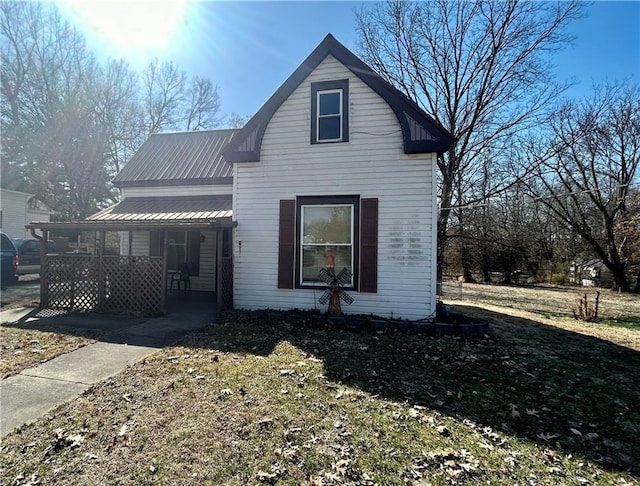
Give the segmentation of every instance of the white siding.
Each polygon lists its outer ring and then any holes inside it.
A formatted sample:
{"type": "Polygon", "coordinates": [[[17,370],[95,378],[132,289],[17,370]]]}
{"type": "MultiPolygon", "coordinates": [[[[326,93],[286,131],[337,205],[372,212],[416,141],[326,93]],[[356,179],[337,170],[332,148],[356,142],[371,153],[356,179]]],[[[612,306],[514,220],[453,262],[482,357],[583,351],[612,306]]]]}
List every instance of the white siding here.
{"type": "MultiPolygon", "coordinates": [[[[131,232],[132,241],[131,242],[131,256],[149,256],[150,248],[150,234],[147,230],[147,232],[131,232]]],[[[127,243],[127,251],[128,249],[128,241],[127,243]]]]}
{"type": "MultiPolygon", "coordinates": [[[[216,266],[217,262],[216,255],[217,241],[216,232],[212,231],[202,232],[204,239],[200,245],[200,268],[199,275],[191,277],[192,290],[212,292],[216,290],[216,266]]],[[[131,234],[131,256],[148,256],[150,248],[150,232],[121,232],[121,255],[129,255],[129,239],[131,234]]]]}
{"type": "Polygon", "coordinates": [[[231,195],[233,186],[230,184],[225,184],[221,185],[192,185],[170,186],[133,187],[121,188],[122,200],[126,197],[156,197],[158,196],[171,197],[205,195],[231,195]]]}
{"type": "MultiPolygon", "coordinates": [[[[51,212],[46,211],[34,210],[27,208],[26,219],[27,223],[36,222],[49,222],[50,220],[51,212]]],[[[31,238],[31,236],[28,237],[31,238]]]]}
{"type": "Polygon", "coordinates": [[[27,216],[27,200],[31,195],[26,193],[2,189],[0,193],[0,200],[1,222],[0,227],[1,231],[7,234],[11,238],[31,238],[30,233],[25,228],[25,224],[29,223],[27,216]]]}
{"type": "Polygon", "coordinates": [[[378,294],[350,292],[356,301],[350,306],[343,305],[343,311],[351,313],[373,313],[378,315],[417,319],[433,316],[435,308],[435,232],[434,153],[412,156],[403,154],[400,126],[390,107],[372,90],[332,57],[328,57],[292,94],[273,116],[264,136],[260,162],[235,164],[234,218],[238,223],[234,238],[234,301],[237,308],[316,308],[321,291],[305,289],[286,290],[277,288],[278,230],[279,200],[304,196],[327,195],[358,195],[362,198],[379,197],[378,263],[378,294]],[[349,142],[310,145],[310,83],[349,78],[349,142]]]}
{"type": "Polygon", "coordinates": [[[216,252],[217,240],[215,232],[203,232],[204,238],[200,246],[200,265],[199,276],[191,277],[192,290],[205,291],[216,291],[216,252]]]}

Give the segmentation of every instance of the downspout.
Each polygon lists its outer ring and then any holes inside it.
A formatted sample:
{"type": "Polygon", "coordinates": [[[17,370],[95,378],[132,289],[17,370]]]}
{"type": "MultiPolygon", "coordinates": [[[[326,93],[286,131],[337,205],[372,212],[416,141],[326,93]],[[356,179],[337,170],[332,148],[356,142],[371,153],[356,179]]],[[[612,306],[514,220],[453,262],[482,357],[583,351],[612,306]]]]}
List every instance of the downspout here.
{"type": "Polygon", "coordinates": [[[35,232],[36,228],[31,227],[30,230],[31,235],[40,242],[40,308],[48,308],[48,295],[49,267],[47,257],[46,258],[47,253],[48,231],[43,229],[41,237],[35,232]]]}

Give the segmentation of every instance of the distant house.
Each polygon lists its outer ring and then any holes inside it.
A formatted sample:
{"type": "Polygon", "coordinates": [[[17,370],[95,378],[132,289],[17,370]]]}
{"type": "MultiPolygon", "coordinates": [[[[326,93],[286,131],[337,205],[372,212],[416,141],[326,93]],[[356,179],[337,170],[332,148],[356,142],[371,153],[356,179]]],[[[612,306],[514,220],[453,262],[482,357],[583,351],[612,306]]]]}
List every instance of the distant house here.
{"type": "Polygon", "coordinates": [[[33,221],[48,222],[53,212],[50,208],[40,201],[32,194],[4,189],[0,189],[0,221],[1,231],[13,238],[32,238],[30,232],[25,229],[25,225],[33,221]]]}
{"type": "Polygon", "coordinates": [[[571,263],[569,281],[580,286],[591,287],[611,287],[613,283],[613,277],[610,271],[599,258],[589,260],[578,260],[571,263]]]}
{"type": "MultiPolygon", "coordinates": [[[[141,265],[142,259],[161,259],[164,272],[188,268],[193,290],[216,292],[219,305],[248,309],[301,309],[326,308],[317,301],[326,287],[318,273],[327,266],[350,270],[343,288],[355,300],[351,306],[343,305],[343,311],[411,319],[428,319],[435,315],[436,289],[437,155],[450,147],[454,139],[444,128],[329,34],[242,129],[153,134],[113,181],[122,191],[123,201],[76,224],[86,229],[122,231],[121,265],[141,265]]],[[[158,284],[164,293],[168,281],[163,275],[158,284]]],[[[41,226],[46,232],[55,226],[41,226]]]]}

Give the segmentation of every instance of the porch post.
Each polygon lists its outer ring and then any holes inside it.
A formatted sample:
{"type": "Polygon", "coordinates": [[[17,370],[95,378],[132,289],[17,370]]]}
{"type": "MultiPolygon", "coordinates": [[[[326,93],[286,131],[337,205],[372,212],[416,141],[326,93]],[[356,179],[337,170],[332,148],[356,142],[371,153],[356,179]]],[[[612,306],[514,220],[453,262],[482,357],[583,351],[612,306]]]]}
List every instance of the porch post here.
{"type": "MultiPolygon", "coordinates": [[[[41,261],[40,270],[40,308],[47,308],[49,304],[49,262],[46,256],[47,252],[47,246],[49,235],[48,230],[42,230],[42,236],[40,240],[40,263],[41,261]]],[[[34,231],[32,229],[32,235],[36,236],[34,231]]]]}
{"type": "Polygon", "coordinates": [[[163,244],[162,249],[162,265],[161,288],[161,300],[160,305],[162,313],[166,313],[167,309],[166,303],[167,271],[168,263],[167,265],[168,245],[167,231],[163,230],[158,234],[162,235],[163,244]]]}
{"type": "Polygon", "coordinates": [[[223,254],[223,234],[224,230],[217,230],[216,233],[216,305],[218,310],[220,310],[222,306],[222,276],[223,254]]]}
{"type": "Polygon", "coordinates": [[[105,303],[106,291],[105,293],[106,287],[104,265],[104,250],[106,239],[105,235],[107,231],[103,230],[99,230],[99,243],[98,266],[98,271],[97,275],[98,281],[98,287],[97,304],[98,308],[103,308],[105,303]]]}

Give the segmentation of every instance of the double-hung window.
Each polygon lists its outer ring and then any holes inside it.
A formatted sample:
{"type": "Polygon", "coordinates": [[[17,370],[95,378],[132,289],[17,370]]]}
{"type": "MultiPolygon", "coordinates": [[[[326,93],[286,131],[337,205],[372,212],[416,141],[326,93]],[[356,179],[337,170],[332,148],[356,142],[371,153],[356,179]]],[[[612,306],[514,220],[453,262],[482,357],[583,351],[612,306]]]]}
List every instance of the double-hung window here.
{"type": "Polygon", "coordinates": [[[348,80],[341,80],[337,81],[311,83],[312,98],[311,143],[343,142],[348,141],[348,98],[349,94],[348,89],[348,80]]]}
{"type": "Polygon", "coordinates": [[[354,286],[357,279],[359,198],[349,196],[333,198],[298,198],[298,211],[299,219],[298,232],[299,252],[297,276],[299,286],[311,286],[323,284],[319,277],[319,272],[324,268],[332,268],[337,275],[343,268],[347,268],[352,274],[351,282],[347,285],[354,286]]]}

